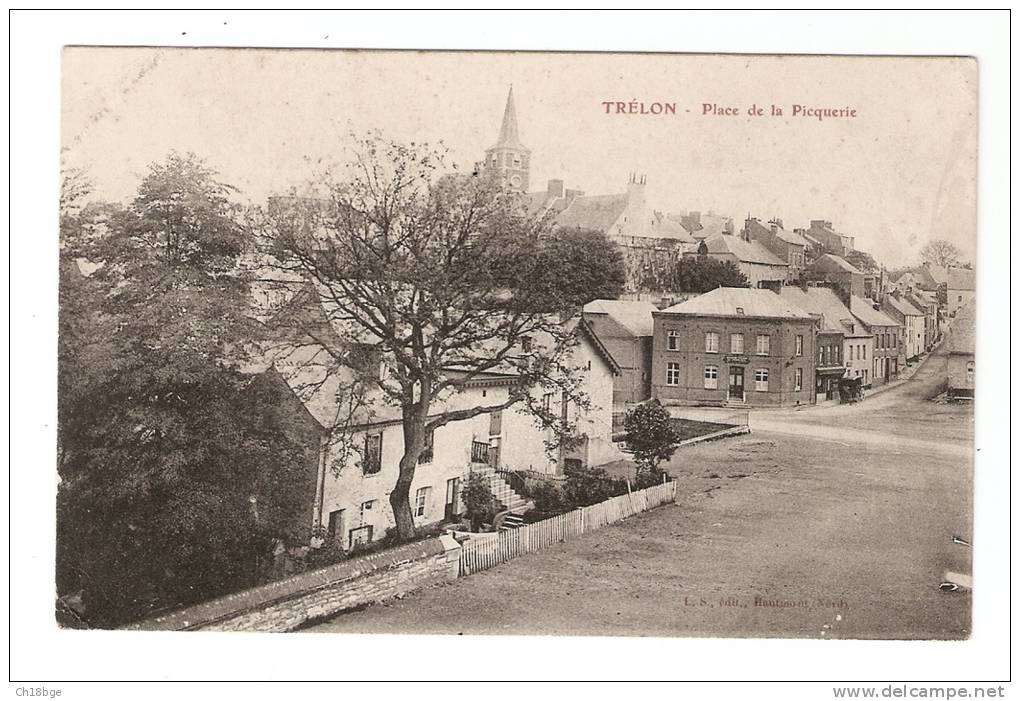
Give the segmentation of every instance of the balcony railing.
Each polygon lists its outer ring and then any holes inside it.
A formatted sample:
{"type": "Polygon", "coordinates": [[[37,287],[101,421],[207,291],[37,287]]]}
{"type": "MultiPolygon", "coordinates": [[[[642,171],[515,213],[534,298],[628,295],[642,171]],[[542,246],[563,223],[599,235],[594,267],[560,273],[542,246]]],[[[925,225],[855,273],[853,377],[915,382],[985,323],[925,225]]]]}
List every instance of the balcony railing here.
{"type": "Polygon", "coordinates": [[[489,444],[484,442],[472,441],[471,450],[471,463],[488,464],[489,462],[489,444]]]}

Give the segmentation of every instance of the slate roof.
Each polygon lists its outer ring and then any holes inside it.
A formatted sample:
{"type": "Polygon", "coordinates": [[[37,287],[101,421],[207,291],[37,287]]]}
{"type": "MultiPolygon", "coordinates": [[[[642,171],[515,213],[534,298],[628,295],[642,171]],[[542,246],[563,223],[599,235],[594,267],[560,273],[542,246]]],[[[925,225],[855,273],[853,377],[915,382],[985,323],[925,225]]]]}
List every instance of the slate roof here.
{"type": "Polygon", "coordinates": [[[583,313],[597,313],[606,314],[626,329],[636,337],[649,336],[653,335],[653,319],[652,314],[658,309],[652,303],[645,301],[615,300],[594,300],[585,305],[583,309],[583,313]]]}
{"type": "Polygon", "coordinates": [[[948,277],[947,288],[954,290],[975,290],[975,275],[973,270],[964,268],[950,268],[948,271],[948,277]]]}
{"type": "MultiPolygon", "coordinates": [[[[809,241],[799,234],[789,231],[777,226],[775,233],[776,237],[785,242],[796,245],[800,245],[808,248],[810,245],[809,241]]],[[[770,228],[771,228],[771,225],[763,225],[770,228]]]]}
{"type": "Polygon", "coordinates": [[[614,195],[580,196],[575,198],[572,203],[557,216],[555,222],[557,226],[568,228],[590,229],[598,231],[607,232],[620,217],[627,207],[628,201],[628,194],[616,194],[614,195]]]}
{"type": "Polygon", "coordinates": [[[976,308],[973,300],[960,308],[955,317],[949,331],[949,336],[947,340],[947,350],[951,353],[975,354],[976,308]]]}
{"type": "Polygon", "coordinates": [[[925,316],[924,312],[919,310],[907,300],[890,295],[887,299],[887,303],[902,314],[909,316],[925,316]]]}
{"type": "Polygon", "coordinates": [[[848,336],[859,337],[872,335],[863,329],[864,325],[839,298],[832,289],[825,287],[810,287],[805,290],[798,287],[783,286],[779,295],[786,301],[797,306],[810,314],[821,316],[823,330],[836,331],[848,336]],[[855,324],[861,328],[854,328],[855,324]]]}
{"type": "Polygon", "coordinates": [[[862,274],[860,270],[841,257],[831,254],[826,254],[821,256],[809,266],[809,270],[814,270],[838,272],[846,272],[854,274],[862,274]]]}
{"type": "Polygon", "coordinates": [[[745,317],[754,318],[796,319],[812,319],[811,315],[774,292],[762,289],[721,287],[687,301],[679,303],[657,313],[696,316],[745,317]]]}
{"type": "Polygon", "coordinates": [[[788,263],[784,262],[759,243],[745,241],[737,236],[721,234],[704,239],[709,254],[732,254],[740,262],[788,267],[788,263]]]}
{"type": "Polygon", "coordinates": [[[852,296],[850,309],[854,316],[870,327],[877,326],[900,326],[898,322],[881,311],[874,308],[869,300],[863,299],[857,296],[852,296]]]}

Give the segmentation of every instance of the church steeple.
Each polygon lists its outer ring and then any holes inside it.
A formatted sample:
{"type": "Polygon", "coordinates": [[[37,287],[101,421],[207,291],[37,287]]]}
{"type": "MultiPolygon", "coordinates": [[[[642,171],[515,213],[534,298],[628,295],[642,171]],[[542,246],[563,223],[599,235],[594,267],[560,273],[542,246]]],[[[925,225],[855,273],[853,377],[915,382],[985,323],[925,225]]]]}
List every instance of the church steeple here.
{"type": "Polygon", "coordinates": [[[528,191],[530,172],[530,150],[521,143],[519,133],[512,85],[508,94],[498,139],[495,145],[485,151],[485,168],[497,171],[508,185],[513,189],[524,192],[528,191]]]}

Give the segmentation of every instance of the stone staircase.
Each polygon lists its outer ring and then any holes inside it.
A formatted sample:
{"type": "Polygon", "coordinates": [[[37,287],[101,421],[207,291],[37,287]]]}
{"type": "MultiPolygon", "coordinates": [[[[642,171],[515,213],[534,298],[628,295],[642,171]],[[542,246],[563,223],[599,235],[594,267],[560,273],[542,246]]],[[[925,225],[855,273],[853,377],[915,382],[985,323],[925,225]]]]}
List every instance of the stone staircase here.
{"type": "Polygon", "coordinates": [[[473,465],[472,472],[481,474],[488,482],[490,490],[497,502],[503,505],[504,509],[511,512],[522,511],[529,501],[519,495],[494,469],[488,466],[473,465]]]}

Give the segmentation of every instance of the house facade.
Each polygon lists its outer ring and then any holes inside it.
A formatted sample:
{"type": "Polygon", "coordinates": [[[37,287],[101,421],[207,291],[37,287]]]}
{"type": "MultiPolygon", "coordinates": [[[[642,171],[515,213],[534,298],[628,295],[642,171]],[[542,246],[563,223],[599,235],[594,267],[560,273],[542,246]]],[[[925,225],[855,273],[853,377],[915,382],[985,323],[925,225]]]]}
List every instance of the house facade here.
{"type": "Polygon", "coordinates": [[[973,399],[975,388],[975,333],[976,309],[973,301],[957,310],[956,316],[948,332],[947,345],[948,356],[947,363],[947,395],[953,399],[973,399]]]}
{"type": "Polygon", "coordinates": [[[646,401],[651,395],[653,316],[656,306],[647,301],[607,300],[595,300],[584,306],[583,317],[597,337],[608,349],[620,367],[620,374],[614,377],[613,404],[619,407],[646,401]]]}
{"type": "Polygon", "coordinates": [[[770,290],[740,288],[718,288],[695,298],[654,313],[652,395],[664,404],[689,405],[795,406],[814,402],[815,321],[807,312],[788,304],[770,290]]]}
{"type": "Polygon", "coordinates": [[[865,275],[858,269],[847,261],[840,257],[832,254],[826,254],[821,256],[807,266],[803,275],[804,279],[809,281],[830,283],[839,287],[843,292],[843,297],[857,296],[866,297],[865,275]]]}
{"type": "Polygon", "coordinates": [[[925,313],[915,307],[904,298],[897,295],[890,295],[885,300],[882,311],[899,323],[903,330],[900,349],[903,356],[906,360],[912,360],[919,356],[924,350],[925,324],[925,313]]]}
{"type": "MultiPolygon", "coordinates": [[[[588,406],[580,406],[559,390],[536,387],[531,391],[531,403],[575,426],[579,444],[564,448],[549,447],[555,432],[540,426],[533,416],[523,412],[523,403],[439,426],[427,440],[428,450],[419,458],[409,496],[416,527],[453,519],[463,512],[461,492],[471,471],[482,471],[494,485],[493,469],[530,470],[550,474],[559,474],[570,461],[582,465],[600,465],[623,457],[612,441],[613,380],[621,368],[582,320],[578,324],[578,341],[567,362],[579,375],[588,406]]],[[[300,348],[279,357],[273,366],[323,429],[309,530],[317,536],[316,545],[328,540],[347,550],[380,539],[396,524],[389,501],[404,451],[403,430],[399,408],[386,402],[379,391],[369,395],[368,402],[352,410],[343,390],[365,369],[344,368],[339,374],[323,374],[307,354],[315,351],[300,348]]],[[[486,372],[476,376],[434,406],[434,413],[505,403],[521,379],[514,373],[486,372]]],[[[507,483],[501,493],[503,499],[516,498],[507,483]]],[[[381,375],[389,371],[385,359],[377,367],[381,375]]]]}
{"type": "Polygon", "coordinates": [[[757,218],[749,218],[745,222],[741,235],[744,240],[761,244],[779,259],[787,263],[787,282],[792,283],[799,282],[806,264],[806,253],[810,243],[798,234],[784,229],[781,221],[775,220],[762,224],[757,218]]]}
{"type": "Polygon", "coordinates": [[[954,318],[961,308],[971,303],[975,296],[975,274],[973,270],[964,268],[949,268],[946,287],[947,305],[949,316],[954,318]]]}
{"type": "Polygon", "coordinates": [[[795,230],[797,234],[802,234],[820,243],[823,251],[841,257],[845,257],[850,251],[854,250],[854,237],[837,232],[830,221],[822,220],[811,220],[808,228],[804,230],[795,230]]]}
{"type": "Polygon", "coordinates": [[[783,283],[789,278],[788,264],[775,255],[759,243],[746,241],[738,236],[719,234],[702,240],[694,250],[688,251],[683,255],[690,257],[706,257],[734,264],[754,288],[764,283],[783,283]]]}
{"type": "Polygon", "coordinates": [[[859,297],[852,297],[850,308],[855,317],[864,325],[874,338],[872,354],[871,385],[877,387],[897,378],[900,370],[900,359],[904,329],[892,318],[875,308],[875,303],[870,300],[859,297]]]}

